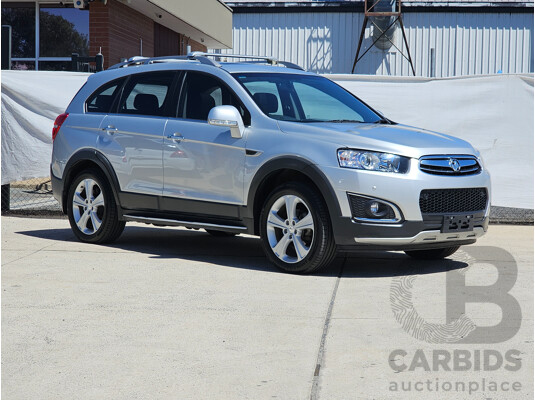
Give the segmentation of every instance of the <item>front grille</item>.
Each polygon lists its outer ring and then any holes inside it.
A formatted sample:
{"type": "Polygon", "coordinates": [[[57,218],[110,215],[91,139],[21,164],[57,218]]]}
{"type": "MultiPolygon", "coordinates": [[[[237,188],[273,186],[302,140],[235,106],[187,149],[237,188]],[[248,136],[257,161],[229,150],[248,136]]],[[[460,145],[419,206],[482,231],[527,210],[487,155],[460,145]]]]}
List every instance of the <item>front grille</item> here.
{"type": "Polygon", "coordinates": [[[425,156],[420,159],[419,169],[424,172],[437,175],[467,175],[476,174],[481,171],[481,167],[475,156],[465,155],[446,155],[442,156],[425,156]]]}
{"type": "MultiPolygon", "coordinates": [[[[373,200],[372,198],[357,196],[358,195],[348,194],[349,199],[351,211],[353,218],[363,219],[367,219],[374,218],[367,213],[367,211],[369,202],[373,200]]],[[[380,219],[391,220],[397,219],[394,210],[388,205],[384,203],[379,200],[375,200],[380,202],[385,209],[386,214],[380,219]]]]}
{"type": "Polygon", "coordinates": [[[488,200],[488,196],[486,188],[467,188],[465,189],[441,189],[423,190],[420,194],[420,199],[419,201],[421,214],[449,213],[471,212],[482,211],[486,209],[488,200]]]}

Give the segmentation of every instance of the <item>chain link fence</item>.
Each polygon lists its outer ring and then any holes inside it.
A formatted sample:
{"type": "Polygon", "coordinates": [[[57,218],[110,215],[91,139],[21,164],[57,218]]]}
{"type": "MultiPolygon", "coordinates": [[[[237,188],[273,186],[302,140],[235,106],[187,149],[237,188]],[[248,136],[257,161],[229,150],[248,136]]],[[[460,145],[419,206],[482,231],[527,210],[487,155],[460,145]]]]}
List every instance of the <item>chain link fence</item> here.
{"type": "MultiPolygon", "coordinates": [[[[25,215],[61,215],[62,212],[57,201],[53,198],[51,182],[49,178],[38,178],[19,182],[14,182],[9,185],[2,185],[1,199],[2,209],[2,215],[14,214],[25,215]]],[[[528,209],[491,206],[490,218],[490,222],[496,224],[534,224],[534,209],[528,209]]]]}
{"type": "Polygon", "coordinates": [[[52,194],[52,188],[50,178],[37,178],[12,183],[8,185],[2,185],[1,190],[1,205],[2,215],[12,214],[33,215],[45,215],[62,214],[59,204],[54,198],[52,194]]]}

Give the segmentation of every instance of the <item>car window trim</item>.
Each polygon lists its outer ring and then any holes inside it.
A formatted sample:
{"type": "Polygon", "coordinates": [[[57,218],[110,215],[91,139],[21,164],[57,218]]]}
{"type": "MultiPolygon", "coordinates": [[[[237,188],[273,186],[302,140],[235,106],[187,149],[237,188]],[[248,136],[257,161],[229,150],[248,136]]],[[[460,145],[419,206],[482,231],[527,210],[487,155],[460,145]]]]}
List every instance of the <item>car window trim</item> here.
{"type": "Polygon", "coordinates": [[[124,85],[128,78],[123,76],[107,82],[100,86],[89,95],[86,99],[84,103],[84,112],[88,114],[102,114],[106,115],[112,113],[113,113],[114,106],[117,100],[117,98],[121,96],[124,85]],[[113,98],[109,110],[106,112],[94,112],[88,110],[88,104],[95,94],[101,92],[104,87],[111,86],[113,83],[121,81],[123,82],[119,85],[118,85],[113,94],[113,98]]]}
{"type": "Polygon", "coordinates": [[[181,83],[177,105],[174,118],[190,121],[198,121],[207,122],[207,120],[196,119],[179,117],[179,111],[183,109],[184,105],[184,98],[185,92],[184,90],[188,74],[192,73],[205,75],[213,78],[219,82],[224,87],[236,98],[241,107],[245,110],[245,114],[247,118],[247,121],[243,121],[245,126],[251,126],[251,114],[240,98],[236,93],[225,81],[218,77],[212,74],[201,71],[192,70],[188,70],[184,72],[181,83]]]}
{"type": "Polygon", "coordinates": [[[119,90],[119,91],[115,97],[110,108],[110,110],[109,114],[118,114],[118,106],[119,102],[122,97],[124,90],[125,87],[128,83],[130,79],[130,75],[125,78],[119,90]]]}
{"type": "Polygon", "coordinates": [[[150,117],[168,118],[172,117],[172,106],[175,101],[175,93],[174,89],[176,85],[177,81],[177,77],[183,71],[177,70],[163,70],[161,71],[156,71],[142,72],[134,74],[129,75],[128,78],[121,89],[121,93],[117,101],[112,105],[116,108],[114,114],[135,117],[150,117]],[[159,74],[163,74],[166,73],[172,73],[173,77],[169,86],[168,93],[165,100],[169,100],[165,106],[163,110],[163,115],[141,114],[137,114],[123,113],[119,112],[119,106],[125,101],[124,96],[125,90],[130,84],[131,80],[135,79],[135,77],[142,75],[159,74]]]}

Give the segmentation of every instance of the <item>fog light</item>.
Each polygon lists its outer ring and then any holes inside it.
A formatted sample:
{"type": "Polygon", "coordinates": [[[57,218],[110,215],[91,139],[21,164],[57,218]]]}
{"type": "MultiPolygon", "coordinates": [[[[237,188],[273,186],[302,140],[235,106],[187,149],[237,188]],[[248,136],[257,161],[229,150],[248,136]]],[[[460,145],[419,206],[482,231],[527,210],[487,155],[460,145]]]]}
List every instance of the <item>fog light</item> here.
{"type": "MultiPolygon", "coordinates": [[[[375,200],[371,200],[366,203],[366,209],[365,207],[366,213],[368,218],[377,219],[384,219],[382,218],[390,219],[388,215],[392,209],[386,204],[375,200]]],[[[392,213],[393,215],[393,210],[392,213]]]]}
{"type": "Polygon", "coordinates": [[[392,223],[399,222],[402,218],[401,214],[396,207],[397,213],[395,210],[396,205],[380,199],[349,193],[348,194],[351,210],[351,214],[353,219],[360,222],[369,222],[392,223]]]}
{"type": "Polygon", "coordinates": [[[375,201],[373,201],[372,203],[371,201],[370,207],[369,205],[370,211],[373,215],[377,215],[379,211],[380,207],[379,203],[375,201]]]}

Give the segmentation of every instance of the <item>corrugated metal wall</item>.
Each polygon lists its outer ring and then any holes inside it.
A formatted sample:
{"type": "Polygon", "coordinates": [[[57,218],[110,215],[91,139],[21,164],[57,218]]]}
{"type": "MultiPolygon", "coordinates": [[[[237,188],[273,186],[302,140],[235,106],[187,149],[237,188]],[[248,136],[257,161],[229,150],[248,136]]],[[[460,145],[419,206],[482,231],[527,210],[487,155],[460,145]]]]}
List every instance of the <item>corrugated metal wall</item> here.
{"type": "MultiPolygon", "coordinates": [[[[417,76],[432,76],[441,77],[478,74],[509,73],[533,73],[533,13],[456,13],[409,12],[402,15],[417,76]]],[[[239,13],[233,15],[233,49],[221,52],[272,56],[299,64],[309,70],[321,73],[350,73],[355,55],[364,15],[360,13],[334,13],[305,12],[301,13],[239,13]]],[[[411,75],[409,62],[393,47],[384,52],[374,46],[357,65],[356,72],[364,74],[391,75],[411,75]]],[[[372,28],[368,25],[361,55],[371,44],[370,32],[372,28]]],[[[396,46],[403,48],[401,30],[397,29],[394,39],[396,46]]]]}

